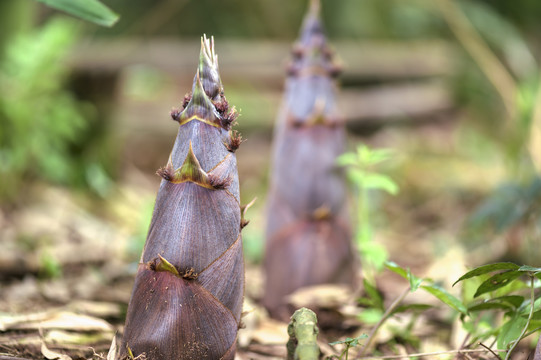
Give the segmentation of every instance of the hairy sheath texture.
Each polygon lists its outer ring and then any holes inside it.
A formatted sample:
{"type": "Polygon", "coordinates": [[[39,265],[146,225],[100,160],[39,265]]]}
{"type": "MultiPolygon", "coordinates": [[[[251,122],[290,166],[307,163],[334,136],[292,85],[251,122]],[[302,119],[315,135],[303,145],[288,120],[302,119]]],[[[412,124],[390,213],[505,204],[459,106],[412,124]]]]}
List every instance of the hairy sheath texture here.
{"type": "Polygon", "coordinates": [[[336,83],[334,78],[338,73],[338,67],[333,60],[333,54],[327,45],[319,15],[319,3],[312,2],[311,10],[305,18],[300,38],[293,50],[293,60],[289,68],[285,94],[276,124],[267,220],[265,258],[264,262],[266,281],[263,302],[274,317],[284,318],[290,315],[284,305],[285,296],[304,286],[328,283],[352,283],[355,270],[355,257],[352,250],[351,237],[345,205],[345,186],[342,175],[336,167],[336,157],[344,151],[345,141],[345,131],[338,114],[335,101],[336,83]]]}
{"type": "Polygon", "coordinates": [[[139,266],[129,307],[120,355],[121,359],[145,354],[146,359],[159,360],[202,359],[233,359],[242,306],[244,289],[244,265],[240,230],[242,219],[235,151],[241,141],[230,128],[236,117],[235,109],[230,109],[223,93],[213,41],[204,38],[198,67],[191,94],[186,96],[182,109],[172,111],[171,115],[180,125],[176,140],[167,165],[157,172],[163,178],[158,193],[152,220],[139,266]]]}

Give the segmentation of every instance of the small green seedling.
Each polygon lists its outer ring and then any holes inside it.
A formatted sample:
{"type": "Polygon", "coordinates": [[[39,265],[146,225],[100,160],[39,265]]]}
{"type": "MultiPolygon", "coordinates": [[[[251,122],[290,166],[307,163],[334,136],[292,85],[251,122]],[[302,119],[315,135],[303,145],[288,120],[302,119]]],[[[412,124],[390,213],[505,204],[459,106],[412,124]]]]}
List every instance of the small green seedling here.
{"type": "MultiPolygon", "coordinates": [[[[480,319],[481,312],[498,310],[503,312],[503,320],[499,323],[489,324],[487,331],[475,335],[476,339],[484,339],[495,335],[498,349],[506,350],[505,360],[511,359],[511,354],[522,339],[541,329],[541,298],[535,295],[535,289],[540,287],[541,268],[533,267],[525,265],[521,266],[507,262],[501,262],[478,267],[461,276],[455,283],[476,278],[481,278],[481,282],[476,288],[473,298],[483,298],[475,301],[467,307],[468,316],[475,320],[471,322],[463,320],[465,328],[473,333],[476,329],[472,325],[476,319],[480,319]],[[529,299],[518,294],[529,288],[529,299]],[[519,278],[527,277],[529,281],[525,282],[519,278]]],[[[494,315],[494,319],[500,317],[494,315]]]]}
{"type": "Polygon", "coordinates": [[[360,340],[368,338],[368,335],[364,334],[361,334],[360,336],[353,338],[347,337],[345,340],[341,340],[329,343],[329,345],[335,345],[344,344],[345,346],[344,351],[343,349],[340,355],[341,356],[333,356],[326,358],[330,360],[336,358],[340,360],[345,356],[345,360],[348,360],[348,354],[350,349],[355,347],[359,345],[360,340]]]}
{"type": "Polygon", "coordinates": [[[386,249],[380,244],[373,242],[374,222],[374,218],[377,208],[372,198],[375,192],[385,192],[392,195],[396,195],[399,190],[398,185],[388,176],[379,171],[381,163],[386,161],[392,158],[393,152],[388,149],[372,149],[365,145],[360,145],[355,152],[351,152],[343,154],[337,159],[338,164],[347,167],[348,177],[357,189],[358,193],[357,205],[358,225],[356,239],[361,255],[361,260],[366,273],[372,272],[381,270],[388,257],[386,249]]]}

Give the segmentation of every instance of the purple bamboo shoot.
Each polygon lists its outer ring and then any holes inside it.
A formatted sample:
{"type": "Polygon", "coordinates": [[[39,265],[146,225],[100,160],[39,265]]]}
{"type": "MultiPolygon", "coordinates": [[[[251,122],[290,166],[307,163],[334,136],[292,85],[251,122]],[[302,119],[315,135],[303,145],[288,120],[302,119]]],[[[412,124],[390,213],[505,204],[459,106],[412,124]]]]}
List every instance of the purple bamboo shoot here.
{"type": "Polygon", "coordinates": [[[237,115],[234,108],[230,109],[223,92],[213,41],[205,38],[202,42],[199,66],[194,81],[191,95],[187,96],[182,111],[172,111],[171,115],[180,125],[176,140],[167,165],[157,172],[162,178],[148,235],[139,266],[127,314],[126,324],[120,352],[121,360],[145,353],[146,359],[157,360],[201,359],[233,359],[241,314],[244,288],[244,265],[240,230],[242,220],[235,149],[239,146],[240,138],[230,129],[237,115]]]}

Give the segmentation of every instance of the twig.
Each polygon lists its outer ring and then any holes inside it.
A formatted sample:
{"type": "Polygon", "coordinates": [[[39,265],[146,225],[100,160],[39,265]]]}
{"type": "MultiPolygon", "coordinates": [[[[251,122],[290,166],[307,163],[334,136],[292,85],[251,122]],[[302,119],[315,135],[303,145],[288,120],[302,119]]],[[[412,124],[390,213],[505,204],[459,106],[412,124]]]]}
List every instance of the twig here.
{"type": "Polygon", "coordinates": [[[485,345],[483,343],[479,342],[479,345],[486,349],[495,356],[498,360],[500,359],[498,355],[499,354],[497,354],[491,349],[485,345]]]}
{"type": "MultiPolygon", "coordinates": [[[[366,357],[359,357],[354,360],[366,360],[385,359],[383,360],[392,359],[397,359],[418,357],[422,357],[438,355],[459,354],[478,353],[489,352],[485,349],[461,349],[457,350],[453,350],[433,352],[401,355],[374,356],[366,357]]],[[[501,352],[506,352],[506,350],[497,349],[490,351],[501,352]]]]}
{"type": "Polygon", "coordinates": [[[520,335],[516,340],[512,341],[512,345],[507,354],[505,358],[505,360],[509,360],[512,352],[518,344],[520,340],[522,340],[528,328],[534,312],[534,304],[535,300],[534,291],[534,276],[530,274],[530,284],[531,292],[530,296],[531,306],[529,315],[526,324],[523,329],[520,335]]]}
{"type": "Polygon", "coordinates": [[[445,20],[456,37],[478,65],[487,78],[492,84],[502,99],[505,107],[510,119],[516,118],[516,101],[517,87],[515,82],[511,75],[490,49],[486,43],[460,9],[454,0],[439,0],[438,3],[442,14],[445,20]]]}
{"type": "Polygon", "coordinates": [[[374,338],[376,333],[382,325],[391,314],[394,309],[400,304],[410,291],[411,287],[408,286],[402,294],[397,298],[394,301],[389,307],[378,322],[371,331],[367,339],[365,344],[362,346],[357,355],[358,357],[362,357],[366,351],[369,347],[374,338]]]}

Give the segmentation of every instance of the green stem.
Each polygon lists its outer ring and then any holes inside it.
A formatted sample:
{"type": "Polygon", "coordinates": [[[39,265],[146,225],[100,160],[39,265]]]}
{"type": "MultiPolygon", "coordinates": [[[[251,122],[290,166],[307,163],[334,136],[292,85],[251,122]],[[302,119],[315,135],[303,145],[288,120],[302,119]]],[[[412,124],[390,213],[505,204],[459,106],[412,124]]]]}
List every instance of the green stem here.
{"type": "Polygon", "coordinates": [[[399,295],[389,307],[378,322],[371,331],[369,335],[365,344],[361,348],[357,355],[358,358],[363,356],[373,340],[378,330],[392,313],[400,304],[411,290],[411,287],[408,286],[403,293],[399,295]]]}
{"type": "Polygon", "coordinates": [[[523,337],[525,338],[539,331],[540,329],[541,331],[541,327],[538,327],[526,333],[523,337]]]}
{"type": "Polygon", "coordinates": [[[509,350],[505,358],[505,360],[509,360],[512,352],[518,344],[520,340],[522,340],[528,328],[534,312],[534,303],[535,299],[534,294],[534,276],[530,275],[530,284],[531,292],[530,296],[531,306],[529,315],[525,326],[522,331],[521,335],[515,340],[512,342],[513,344],[509,350]]]}
{"type": "MultiPolygon", "coordinates": [[[[359,233],[359,241],[358,245],[361,251],[363,252],[367,244],[369,244],[372,240],[372,228],[370,218],[370,208],[368,204],[368,191],[361,183],[359,186],[359,202],[358,200],[359,221],[358,223],[360,228],[359,233]]],[[[368,261],[363,261],[363,271],[366,278],[370,280],[374,283],[375,281],[376,272],[373,266],[368,265],[370,264],[369,258],[368,261]]],[[[365,256],[362,252],[363,260],[365,256]]]]}

